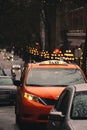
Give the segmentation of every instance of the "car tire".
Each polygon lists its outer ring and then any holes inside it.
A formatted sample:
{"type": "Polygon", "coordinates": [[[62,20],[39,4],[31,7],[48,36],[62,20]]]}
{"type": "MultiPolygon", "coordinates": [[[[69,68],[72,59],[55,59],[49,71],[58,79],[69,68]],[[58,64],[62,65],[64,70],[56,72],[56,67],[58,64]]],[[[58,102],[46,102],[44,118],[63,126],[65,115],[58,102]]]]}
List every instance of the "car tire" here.
{"type": "Polygon", "coordinates": [[[15,114],[16,118],[15,116],[16,124],[19,125],[20,125],[20,121],[21,123],[20,118],[18,106],[16,101],[15,106],[15,114]]]}

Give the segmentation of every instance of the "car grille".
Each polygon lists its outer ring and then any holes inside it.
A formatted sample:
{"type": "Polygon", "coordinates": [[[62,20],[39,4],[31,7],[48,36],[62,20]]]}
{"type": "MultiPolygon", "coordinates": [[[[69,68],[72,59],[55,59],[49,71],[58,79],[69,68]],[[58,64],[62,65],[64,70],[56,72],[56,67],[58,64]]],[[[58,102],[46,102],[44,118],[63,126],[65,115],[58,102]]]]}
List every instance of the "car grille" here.
{"type": "Polygon", "coordinates": [[[12,99],[14,99],[16,94],[16,93],[13,92],[8,90],[0,90],[0,101],[3,100],[7,100],[11,98],[12,99]]]}
{"type": "Polygon", "coordinates": [[[40,115],[38,119],[41,120],[48,120],[48,115],[41,115],[41,117],[40,115]]]}
{"type": "Polygon", "coordinates": [[[6,94],[10,94],[11,92],[7,90],[0,90],[0,95],[6,94]]]}
{"type": "Polygon", "coordinates": [[[45,98],[41,98],[46,105],[55,105],[56,101],[57,100],[45,98]]]}

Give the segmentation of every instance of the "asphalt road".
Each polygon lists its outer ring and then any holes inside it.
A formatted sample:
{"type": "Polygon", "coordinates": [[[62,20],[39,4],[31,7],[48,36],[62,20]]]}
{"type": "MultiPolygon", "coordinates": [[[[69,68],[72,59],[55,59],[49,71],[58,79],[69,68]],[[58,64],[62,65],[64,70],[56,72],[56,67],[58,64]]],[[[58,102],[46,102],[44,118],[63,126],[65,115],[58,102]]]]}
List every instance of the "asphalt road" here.
{"type": "Polygon", "coordinates": [[[19,129],[15,122],[15,117],[14,106],[9,106],[5,105],[7,106],[0,106],[0,130],[19,130],[19,129]]]}

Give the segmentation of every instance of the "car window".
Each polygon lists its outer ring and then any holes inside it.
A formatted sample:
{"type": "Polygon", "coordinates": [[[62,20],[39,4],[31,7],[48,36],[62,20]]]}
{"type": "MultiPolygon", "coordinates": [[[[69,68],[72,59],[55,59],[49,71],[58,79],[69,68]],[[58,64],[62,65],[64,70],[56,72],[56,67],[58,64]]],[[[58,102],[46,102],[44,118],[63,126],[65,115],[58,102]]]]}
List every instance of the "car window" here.
{"type": "Polygon", "coordinates": [[[85,119],[86,118],[87,120],[87,91],[85,92],[77,92],[74,97],[71,111],[71,118],[74,119],[85,119]]]}
{"type": "Polygon", "coordinates": [[[70,97],[69,99],[70,96],[70,92],[67,90],[65,90],[61,95],[58,100],[55,106],[55,108],[56,110],[62,112],[65,116],[67,112],[67,109],[69,101],[70,97]]]}
{"type": "Polygon", "coordinates": [[[79,72],[81,71],[77,69],[73,69],[67,68],[69,69],[64,68],[66,69],[62,68],[32,68],[34,69],[30,69],[28,73],[28,75],[26,81],[26,85],[33,85],[31,86],[36,85],[45,86],[49,85],[52,86],[56,85],[54,86],[63,85],[67,85],[79,83],[84,83],[85,81],[81,72],[79,72]]]}
{"type": "Polygon", "coordinates": [[[5,75],[12,76],[11,69],[4,69],[4,71],[5,75]]]}

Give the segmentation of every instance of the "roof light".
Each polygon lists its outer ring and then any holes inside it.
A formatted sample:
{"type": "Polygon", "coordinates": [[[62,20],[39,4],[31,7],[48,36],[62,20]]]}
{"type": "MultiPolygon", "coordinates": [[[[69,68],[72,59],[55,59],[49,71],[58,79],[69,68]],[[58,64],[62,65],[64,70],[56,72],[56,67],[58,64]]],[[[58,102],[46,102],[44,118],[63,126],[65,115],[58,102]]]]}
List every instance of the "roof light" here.
{"type": "Polygon", "coordinates": [[[43,61],[39,63],[41,64],[66,64],[68,63],[62,60],[46,60],[48,61],[43,61]]]}

